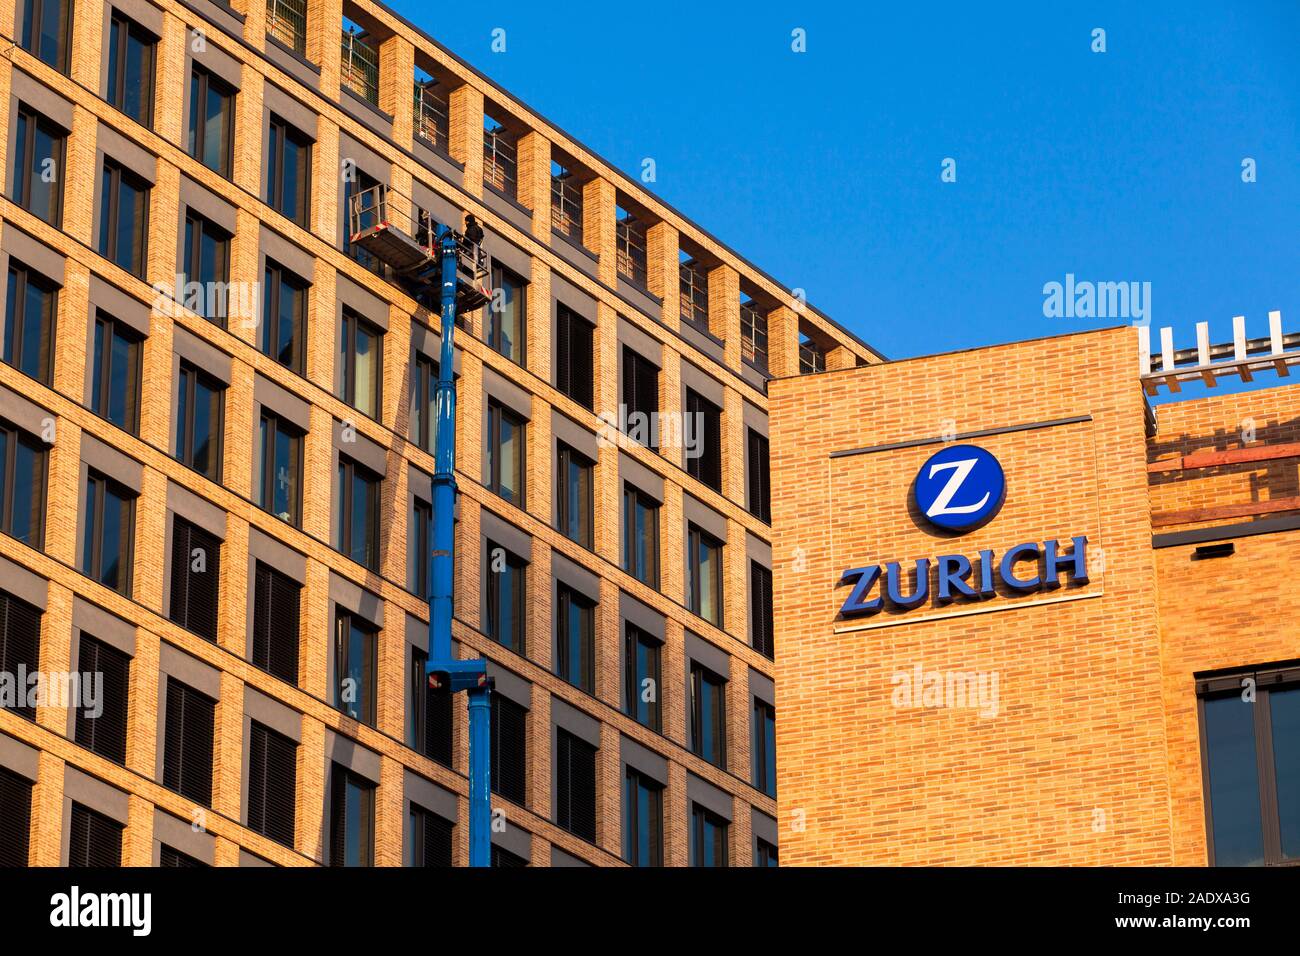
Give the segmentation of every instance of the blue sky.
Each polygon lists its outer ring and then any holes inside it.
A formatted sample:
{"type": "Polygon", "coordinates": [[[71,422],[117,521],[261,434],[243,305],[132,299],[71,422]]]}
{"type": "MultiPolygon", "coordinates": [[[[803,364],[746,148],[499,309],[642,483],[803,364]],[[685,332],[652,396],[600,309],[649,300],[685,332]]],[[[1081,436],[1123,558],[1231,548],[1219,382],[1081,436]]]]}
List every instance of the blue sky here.
{"type": "Polygon", "coordinates": [[[1245,313],[1250,336],[1266,335],[1268,309],[1281,309],[1286,330],[1300,329],[1300,0],[1154,3],[671,3],[606,5],[604,17],[531,2],[439,6],[395,0],[399,12],[614,165],[636,176],[647,156],[655,160],[657,179],[649,188],[783,283],[807,289],[809,301],[892,358],[1114,325],[1115,319],[1045,318],[1043,285],[1072,273],[1080,280],[1151,282],[1151,323],[1173,326],[1178,347],[1194,344],[1194,323],[1209,320],[1214,341],[1231,339],[1231,315],[1245,313]],[[793,29],[806,30],[807,52],[791,52],[793,29]],[[956,160],[956,183],[941,182],[943,159],[956,160]],[[491,52],[492,29],[505,29],[506,52],[491,52]],[[1106,52],[1091,52],[1093,28],[1105,29],[1106,52]],[[1242,182],[1242,160],[1255,160],[1257,182],[1242,182]]]}

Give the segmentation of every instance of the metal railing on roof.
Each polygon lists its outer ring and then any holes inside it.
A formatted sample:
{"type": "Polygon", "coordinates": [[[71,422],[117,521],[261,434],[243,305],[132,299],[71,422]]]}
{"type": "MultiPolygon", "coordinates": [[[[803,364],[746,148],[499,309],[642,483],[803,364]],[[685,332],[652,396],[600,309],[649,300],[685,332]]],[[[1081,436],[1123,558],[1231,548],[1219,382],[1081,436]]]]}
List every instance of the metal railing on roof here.
{"type": "Polygon", "coordinates": [[[435,80],[422,83],[416,83],[414,87],[414,131],[416,136],[444,153],[449,151],[449,112],[447,100],[438,94],[434,86],[435,80]]]}
{"type": "Polygon", "coordinates": [[[616,257],[617,273],[642,288],[647,287],[647,258],[645,234],[639,223],[632,215],[616,221],[616,257]]]}
{"type": "Polygon", "coordinates": [[[799,368],[800,374],[814,374],[826,371],[826,350],[812,341],[804,341],[799,344],[799,368]]]}
{"type": "Polygon", "coordinates": [[[768,370],[768,319],[752,302],[743,302],[740,307],[741,347],[742,357],[761,369],[768,370]]]}
{"type": "Polygon", "coordinates": [[[341,31],[341,84],[372,104],[378,107],[379,93],[379,68],[377,51],[367,42],[365,33],[348,28],[341,31]]]}
{"type": "Polygon", "coordinates": [[[267,33],[283,44],[301,55],[305,53],[307,13],[306,0],[267,0],[267,33]]]}
{"type": "Polygon", "coordinates": [[[680,263],[679,274],[680,305],[682,318],[705,330],[709,329],[708,292],[708,283],[707,276],[700,267],[699,263],[692,259],[680,263]]]}
{"type": "Polygon", "coordinates": [[[583,240],[583,210],[581,186],[575,183],[572,173],[566,172],[557,176],[552,176],[551,189],[552,226],[563,235],[581,244],[583,240]]]}
{"type": "Polygon", "coordinates": [[[484,129],[484,158],[483,177],[485,183],[504,195],[515,198],[517,194],[517,148],[512,136],[502,126],[494,129],[484,129]]]}

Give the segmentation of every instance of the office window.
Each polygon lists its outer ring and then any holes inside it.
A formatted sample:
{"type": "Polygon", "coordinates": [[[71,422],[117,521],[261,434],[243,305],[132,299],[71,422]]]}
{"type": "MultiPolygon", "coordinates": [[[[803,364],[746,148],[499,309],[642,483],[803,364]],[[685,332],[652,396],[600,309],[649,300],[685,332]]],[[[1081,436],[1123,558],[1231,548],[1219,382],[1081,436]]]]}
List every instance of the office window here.
{"type": "Polygon", "coordinates": [[[27,867],[29,859],[32,784],[30,780],[4,767],[0,767],[0,867],[6,868],[27,867]]]}
{"type": "Polygon", "coordinates": [[[142,126],[151,127],[153,100],[154,69],[156,38],[117,10],[112,10],[107,54],[108,60],[106,101],[142,126]]]}
{"type": "Polygon", "coordinates": [[[45,490],[47,470],[47,452],[44,445],[24,432],[0,420],[0,530],[39,551],[43,546],[43,518],[45,511],[45,490]]]}
{"type": "Polygon", "coordinates": [[[267,204],[287,218],[306,229],[309,222],[310,193],[311,142],[307,137],[278,116],[272,115],[270,119],[267,163],[267,204]]]}
{"type": "Polygon", "coordinates": [[[355,719],[374,727],[376,717],[378,631],[373,625],[346,611],[341,610],[337,613],[335,647],[335,707],[355,719]]]}
{"type": "Polygon", "coordinates": [[[163,768],[163,785],[204,806],[211,806],[213,768],[215,700],[168,675],[166,682],[165,730],[163,768]]]}
{"type": "Polygon", "coordinates": [[[624,622],[624,653],[624,693],[625,711],[640,723],[657,731],[661,730],[661,645],[659,641],[629,622],[624,622]]]}
{"type": "Polygon", "coordinates": [[[450,689],[445,687],[436,690],[429,687],[427,676],[427,653],[417,648],[411,647],[411,669],[409,683],[411,722],[408,733],[408,741],[412,747],[437,762],[448,767],[452,767],[453,735],[453,699],[450,689]]]}
{"type": "Polygon", "coordinates": [[[120,868],[124,826],[116,821],[73,801],[69,820],[68,843],[69,848],[68,867],[120,868]]]}
{"type": "Polygon", "coordinates": [[[521,655],[525,654],[526,634],[526,619],[525,610],[527,561],[489,540],[487,546],[485,577],[487,592],[487,633],[492,639],[521,655]]]}
{"type": "Polygon", "coordinates": [[[487,311],[486,342],[491,348],[519,364],[524,364],[525,308],[525,281],[510,270],[494,263],[491,272],[493,296],[487,311]]]}
{"type": "Polygon", "coordinates": [[[496,401],[488,400],[488,459],[489,489],[519,507],[523,507],[524,499],[525,437],[525,421],[496,401]]]}
{"type": "Polygon", "coordinates": [[[292,849],[294,845],[295,814],[296,764],[297,743],[255,721],[251,723],[249,740],[248,825],[250,829],[292,849]]]}
{"type": "Polygon", "coordinates": [[[259,438],[255,464],[255,504],[296,527],[300,522],[303,433],[264,408],[260,416],[259,438]]]}
{"type": "Polygon", "coordinates": [[[593,514],[594,510],[593,489],[593,462],[561,441],[558,445],[557,481],[559,485],[557,499],[557,528],[568,538],[588,548],[593,548],[593,514]]]}
{"type": "Polygon", "coordinates": [[[644,446],[654,449],[658,447],[657,417],[659,397],[659,368],[651,362],[625,345],[623,351],[620,421],[624,433],[644,446]]]}
{"type": "Polygon", "coordinates": [[[208,864],[163,843],[159,849],[159,868],[200,868],[208,866],[208,864]]]}
{"type": "Polygon", "coordinates": [[[692,752],[717,766],[726,769],[726,679],[692,660],[690,668],[690,739],[692,752]]]}
{"type": "Polygon", "coordinates": [[[556,388],[587,409],[593,409],[594,368],[593,363],[593,325],[562,304],[557,305],[556,359],[556,388]]]}
{"type": "Polygon", "coordinates": [[[1200,684],[1200,693],[1205,788],[1211,861],[1216,866],[1255,866],[1300,862],[1300,669],[1292,667],[1237,675],[1200,684]],[[1253,679],[1254,699],[1243,700],[1246,678],[1253,679]]]}
{"type": "Polygon", "coordinates": [[[556,822],[558,826],[590,842],[596,842],[596,760],[597,748],[563,729],[556,729],[556,778],[557,782],[556,805],[556,822]]]}
{"type": "Polygon", "coordinates": [[[420,448],[432,454],[436,451],[437,412],[436,401],[436,388],[439,376],[439,363],[417,352],[412,372],[412,385],[411,408],[413,440],[420,448]]]}
{"type": "Polygon", "coordinates": [[[130,657],[121,651],[84,633],[80,640],[78,673],[91,675],[91,679],[103,681],[98,708],[75,707],[75,741],[90,750],[119,764],[124,764],[126,753],[128,697],[130,657]]]}
{"type": "Polygon", "coordinates": [[[223,412],[225,385],[182,359],[180,364],[178,396],[175,457],[184,464],[215,482],[219,482],[221,475],[223,412]]]}
{"type": "Polygon", "coordinates": [[[351,235],[357,229],[376,225],[378,204],[369,196],[357,201],[363,209],[375,210],[364,215],[356,222],[350,222],[354,198],[370,192],[373,197],[382,189],[382,184],[374,177],[362,170],[353,163],[346,167],[343,214],[344,229],[343,244],[344,253],[372,272],[382,273],[382,262],[377,256],[351,241],[351,235]]]}
{"type": "Polygon", "coordinates": [[[23,0],[24,13],[21,46],[43,62],[64,73],[68,72],[68,52],[71,40],[71,0],[23,0]]]}
{"type": "Polygon", "coordinates": [[[297,374],[304,374],[305,366],[304,336],[306,329],[307,283],[271,260],[267,260],[263,294],[264,302],[260,350],[297,374]]]}
{"type": "Polygon", "coordinates": [[[767,523],[771,524],[770,465],[769,439],[755,429],[747,429],[747,503],[750,513],[767,523]]]}
{"type": "Polygon", "coordinates": [[[412,803],[410,807],[411,865],[415,867],[451,867],[453,860],[453,842],[454,824],[437,815],[412,803]]]}
{"type": "Polygon", "coordinates": [[[775,709],[773,705],[758,698],[753,698],[752,729],[753,782],[755,787],[770,796],[776,796],[775,709]]]}
{"type": "MultiPolygon", "coordinates": [[[[16,674],[21,670],[30,674],[38,671],[40,633],[42,613],[40,609],[0,590],[0,673],[16,674]]],[[[15,698],[11,704],[7,700],[3,706],[8,710],[34,721],[36,716],[36,707],[26,705],[26,698],[15,698]]]]}
{"type": "Polygon", "coordinates": [[[184,286],[182,306],[223,327],[226,323],[229,302],[227,292],[229,280],[230,234],[194,211],[187,209],[182,259],[184,286]]]}
{"type": "Polygon", "coordinates": [[[727,838],[728,824],[726,820],[697,804],[692,804],[690,844],[690,866],[695,867],[728,867],[728,853],[727,838]]]}
{"type": "Polygon", "coordinates": [[[334,867],[368,867],[374,865],[374,784],[344,767],[334,763],[332,770],[330,828],[331,838],[330,865],[334,867]]]}
{"type": "Polygon", "coordinates": [[[101,191],[100,228],[98,250],[100,254],[133,275],[143,277],[146,265],[148,196],[150,187],[145,181],[106,158],[103,164],[101,191]]]}
{"type": "Polygon", "coordinates": [[[659,588],[659,562],[658,558],[659,536],[658,520],[659,514],[659,503],[630,485],[624,484],[622,562],[623,568],[639,581],[653,588],[659,588]]]}
{"type": "Polygon", "coordinates": [[[753,647],[770,659],[774,659],[774,631],[772,571],[757,562],[751,561],[750,603],[750,617],[753,647]]]}
{"type": "Polygon", "coordinates": [[[634,867],[657,867],[663,865],[663,786],[645,775],[629,767],[626,772],[624,795],[624,830],[623,837],[625,861],[634,867]]]}
{"type": "Polygon", "coordinates": [[[521,806],[526,804],[526,743],[527,737],[526,722],[527,710],[499,693],[493,693],[490,698],[491,746],[490,771],[491,787],[493,792],[521,806]]]}
{"type": "Polygon", "coordinates": [[[142,339],[133,329],[100,311],[95,320],[92,383],[92,408],[94,412],[120,428],[133,434],[138,434],[140,404],[142,339]]]}
{"type": "Polygon", "coordinates": [[[4,361],[30,377],[48,385],[52,384],[52,366],[55,319],[57,311],[57,288],[42,276],[11,260],[8,274],[7,297],[7,314],[4,345],[4,361]]]}
{"type": "Polygon", "coordinates": [[[135,496],[115,482],[92,471],[88,475],[85,502],[82,572],[102,584],[128,596],[131,592],[131,579],[135,496]]]}
{"type": "Polygon", "coordinates": [[[382,331],[345,307],[343,311],[339,357],[343,400],[371,418],[380,418],[381,404],[382,331]]]}
{"type": "Polygon", "coordinates": [[[757,867],[778,867],[778,852],[776,846],[758,837],[756,841],[754,864],[757,867]]]}
{"type": "Polygon", "coordinates": [[[182,627],[215,643],[217,636],[221,542],[212,534],[173,514],[170,598],[170,619],[182,627]]]}
{"type": "Polygon", "coordinates": [[[66,132],[51,121],[24,104],[18,104],[11,183],[11,197],[15,203],[42,219],[56,226],[60,225],[66,132]]]}
{"type": "Polygon", "coordinates": [[[252,663],[261,669],[295,686],[298,678],[301,586],[298,582],[258,561],[254,573],[254,608],[252,654],[252,663]]]}
{"type": "Polygon", "coordinates": [[[690,610],[718,627],[722,627],[722,543],[694,525],[688,525],[688,562],[687,597],[690,610]]]}
{"type": "Polygon", "coordinates": [[[408,541],[410,550],[408,584],[412,592],[426,599],[430,597],[431,591],[432,528],[433,512],[431,503],[413,496],[411,514],[409,518],[408,541]]]}
{"type": "Polygon", "coordinates": [[[688,447],[686,455],[687,472],[710,487],[721,491],[721,409],[691,390],[687,388],[685,412],[689,418],[689,424],[684,424],[684,429],[689,427],[698,444],[693,453],[688,447]]]}
{"type": "Polygon", "coordinates": [[[557,588],[557,616],[556,633],[557,641],[555,661],[557,675],[577,687],[594,694],[595,618],[595,604],[567,586],[560,584],[557,588]]]}
{"type": "Polygon", "coordinates": [[[336,544],[339,550],[367,568],[378,571],[380,562],[379,543],[380,476],[340,454],[338,467],[339,513],[336,544]]]}
{"type": "Polygon", "coordinates": [[[190,108],[187,147],[189,154],[220,175],[229,177],[232,164],[235,90],[229,85],[196,65],[192,69],[190,92],[190,108]]]}
{"type": "Polygon", "coordinates": [[[522,857],[505,850],[495,844],[491,846],[490,865],[494,868],[504,868],[527,867],[529,862],[522,857]]]}

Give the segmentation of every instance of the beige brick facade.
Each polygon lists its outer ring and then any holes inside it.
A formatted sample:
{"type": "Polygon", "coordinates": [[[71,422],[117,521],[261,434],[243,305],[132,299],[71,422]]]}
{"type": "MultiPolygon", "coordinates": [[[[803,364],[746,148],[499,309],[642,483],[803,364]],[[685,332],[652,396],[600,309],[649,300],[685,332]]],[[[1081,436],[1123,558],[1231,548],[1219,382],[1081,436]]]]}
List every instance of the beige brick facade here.
{"type": "Polygon", "coordinates": [[[1209,860],[1197,678],[1212,672],[1282,664],[1300,657],[1294,590],[1284,586],[1300,546],[1296,533],[1183,511],[1295,496],[1295,457],[1199,468],[1193,452],[1267,448],[1296,441],[1300,391],[1286,386],[1159,405],[1153,432],[1146,431],[1135,330],[1122,328],[928,357],[771,383],[775,604],[780,636],[777,673],[780,830],[782,864],[1204,865],[1209,860]],[[1088,537],[1089,582],[1019,596],[1006,590],[979,604],[936,604],[864,617],[838,617],[850,588],[835,585],[846,569],[946,554],[969,555],[1077,535],[1088,537]],[[1006,502],[990,522],[964,535],[939,534],[910,503],[910,488],[923,462],[953,436],[994,453],[1006,474],[1006,502]],[[999,678],[996,711],[899,699],[894,693],[919,666],[922,674],[981,673],[999,678]],[[1185,532],[1225,525],[1203,540],[1233,542],[1234,555],[1205,561],[1185,532]]]}
{"type": "MultiPolygon", "coordinates": [[[[61,223],[56,229],[5,196],[0,241],[6,251],[35,242],[61,262],[52,388],[0,363],[0,419],[18,418],[29,405],[50,421],[43,546],[37,549],[0,534],[0,560],[45,583],[39,654],[42,670],[66,670],[72,661],[74,605],[81,600],[133,624],[126,766],[102,758],[71,739],[66,709],[42,707],[35,723],[0,710],[0,733],[36,751],[30,863],[56,865],[65,854],[65,770],[76,770],[129,795],[122,862],[145,865],[155,860],[155,810],[194,823],[214,838],[213,862],[234,866],[253,858],[293,866],[326,862],[328,741],[336,734],[375,759],[375,863],[399,866],[407,856],[406,782],[412,774],[450,796],[456,808],[455,862],[467,860],[465,704],[456,701],[453,769],[435,763],[407,744],[407,618],[427,622],[426,603],[407,588],[408,469],[432,474],[433,458],[410,439],[410,379],[414,338],[439,323],[401,284],[367,270],[339,249],[347,223],[339,177],[348,160],[391,184],[394,214],[408,214],[418,189],[480,220],[503,255],[528,260],[526,368],[516,365],[483,343],[483,315],[470,315],[459,337],[456,639],[462,656],[481,655],[530,686],[527,805],[495,799],[534,865],[551,865],[553,850],[595,865],[616,865],[623,858],[623,750],[636,744],[665,761],[665,863],[688,862],[689,786],[702,786],[730,805],[729,854],[733,866],[750,864],[755,814],[774,820],[776,801],[752,785],[749,672],[771,678],[773,663],[752,647],[747,622],[746,536],[770,542],[770,528],[746,510],[744,407],[767,410],[766,373],[740,360],[738,298],[742,278],[773,321],[772,370],[797,368],[796,345],[789,292],[386,9],[373,3],[309,2],[304,60],[271,45],[260,0],[235,0],[234,15],[220,4],[144,3],[159,17],[152,128],[134,123],[103,100],[104,0],[76,0],[72,75],[67,77],[18,46],[0,61],[0,114],[11,131],[15,71],[71,107],[61,223]],[[304,376],[259,351],[260,292],[219,326],[174,305],[150,313],[138,435],[120,430],[92,412],[86,386],[93,288],[102,282],[144,305],[175,286],[185,196],[197,193],[231,208],[230,281],[259,289],[268,243],[282,243],[309,260],[304,376]],[[661,411],[680,412],[682,363],[704,371],[724,394],[722,491],[690,479],[675,448],[661,455],[631,442],[601,446],[596,466],[594,551],[555,531],[552,415],[559,413],[595,438],[601,412],[617,414],[624,324],[662,350],[661,411]],[[218,676],[212,807],[201,807],[162,785],[158,729],[163,657],[177,654],[218,676]],[[79,573],[83,447],[93,437],[141,467],[133,535],[133,582],[129,595],[116,592],[79,573]],[[169,488],[191,493],[224,515],[217,640],[210,643],[167,618],[169,488]],[[304,559],[298,686],[276,680],[247,660],[251,539],[278,541],[304,559]],[[247,695],[253,691],[292,711],[298,731],[294,842],[288,848],[246,827],[247,695]],[[173,458],[176,338],[199,341],[229,360],[219,484],[173,458]],[[308,407],[301,527],[293,528],[253,504],[258,382],[279,387],[308,407]],[[382,606],[375,726],[352,720],[331,705],[331,589],[336,581],[361,588],[382,606]],[[122,140],[153,160],[145,275],[132,276],[97,253],[99,155],[122,140]],[[333,547],[337,504],[332,458],[336,422],[380,448],[384,459],[378,569],[362,567],[333,547]],[[527,658],[511,653],[481,632],[484,511],[530,536],[527,658]],[[599,722],[596,841],[582,840],[555,824],[552,789],[552,716],[557,700],[599,722]],[[595,694],[578,690],[553,673],[553,556],[560,556],[599,578],[595,694]],[[385,325],[381,416],[373,420],[345,404],[337,389],[339,282],[351,283],[383,305],[370,319],[385,325]],[[231,176],[223,178],[187,153],[189,64],[208,47],[237,74],[231,176]],[[528,405],[526,501],[518,508],[483,487],[484,380],[491,375],[519,387],[528,405]],[[308,229],[266,205],[266,116],[286,98],[314,119],[308,229]],[[684,643],[688,632],[717,647],[729,660],[729,765],[718,768],[690,753],[684,643]],[[663,622],[663,733],[651,731],[623,713],[622,601],[631,598],[663,622]],[[685,608],[683,500],[686,493],[716,514],[726,529],[725,628],[714,627],[685,608]],[[623,461],[662,480],[659,590],[643,585],[620,568],[623,461]],[[595,324],[595,407],[585,408],[557,389],[552,343],[556,301],[589,299],[595,324]],[[663,299],[662,313],[621,293],[615,265],[615,211],[620,191],[652,215],[648,291],[663,299]],[[449,77],[450,155],[432,165],[414,148],[410,85],[417,56],[449,77]],[[711,260],[710,330],[723,344],[715,349],[677,336],[677,241],[687,235],[711,260]],[[520,127],[518,203],[508,207],[483,184],[482,127],[485,97],[520,127]],[[562,148],[581,173],[587,269],[550,229],[550,145],[562,148]],[[367,25],[378,52],[380,83],[374,111],[340,86],[340,24],[343,15],[367,25]]],[[[862,365],[879,357],[818,313],[800,313],[862,365]]],[[[7,0],[0,7],[6,33],[22,14],[7,0]]],[[[0,141],[0,168],[11,168],[7,136],[0,141]]]]}

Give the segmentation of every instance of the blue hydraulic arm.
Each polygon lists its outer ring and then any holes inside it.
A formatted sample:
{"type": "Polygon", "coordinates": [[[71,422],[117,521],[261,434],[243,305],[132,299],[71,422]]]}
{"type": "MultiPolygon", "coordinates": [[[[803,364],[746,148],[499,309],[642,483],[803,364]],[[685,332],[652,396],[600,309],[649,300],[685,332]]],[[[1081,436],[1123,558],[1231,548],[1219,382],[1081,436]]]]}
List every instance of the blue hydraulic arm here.
{"type": "Polygon", "coordinates": [[[433,509],[428,675],[429,687],[436,689],[446,687],[452,692],[467,691],[469,699],[469,866],[490,867],[490,695],[493,681],[487,676],[485,660],[454,660],[452,655],[453,567],[455,484],[455,415],[454,358],[453,343],[456,315],[457,273],[461,250],[459,236],[447,226],[439,225],[437,231],[441,281],[441,353],[436,395],[436,427],[435,472],[432,483],[433,509]]]}

